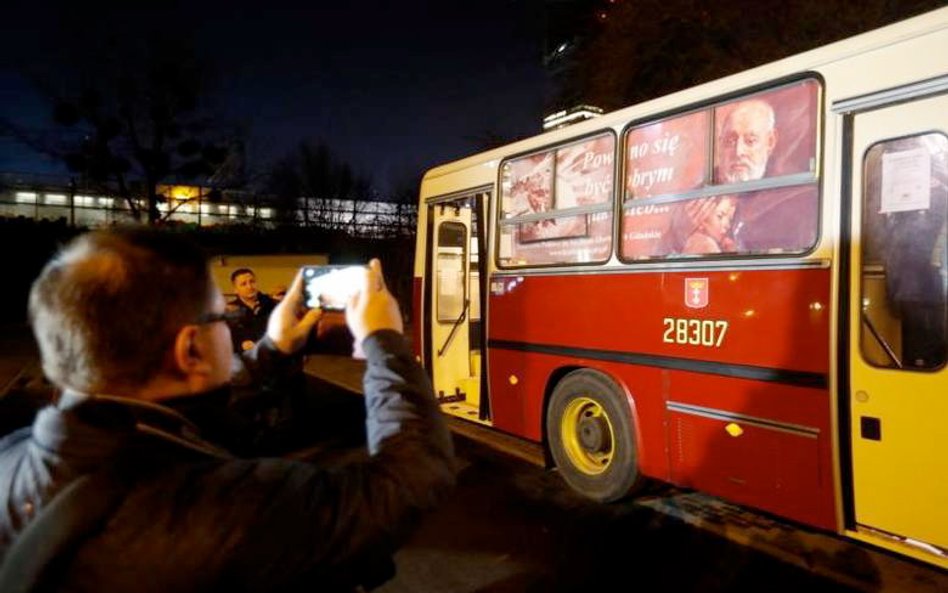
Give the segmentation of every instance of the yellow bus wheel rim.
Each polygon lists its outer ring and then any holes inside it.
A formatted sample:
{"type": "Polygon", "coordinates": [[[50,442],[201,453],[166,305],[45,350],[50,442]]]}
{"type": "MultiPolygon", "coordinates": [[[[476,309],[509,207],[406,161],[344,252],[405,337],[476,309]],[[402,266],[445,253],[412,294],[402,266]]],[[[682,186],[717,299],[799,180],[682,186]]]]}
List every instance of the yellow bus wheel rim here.
{"type": "Polygon", "coordinates": [[[613,459],[615,451],[614,431],[608,415],[600,404],[588,397],[580,396],[569,402],[561,418],[560,428],[561,439],[566,455],[573,466],[586,475],[595,476],[604,473],[609,467],[613,459]]]}

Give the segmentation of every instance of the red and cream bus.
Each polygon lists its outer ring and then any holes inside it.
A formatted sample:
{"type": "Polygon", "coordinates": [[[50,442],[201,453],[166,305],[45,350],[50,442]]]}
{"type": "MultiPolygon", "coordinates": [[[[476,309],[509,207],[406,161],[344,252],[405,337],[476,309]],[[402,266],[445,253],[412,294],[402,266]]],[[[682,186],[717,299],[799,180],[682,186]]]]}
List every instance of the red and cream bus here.
{"type": "Polygon", "coordinates": [[[615,500],[651,478],[698,490],[948,567],[948,247],[948,9],[942,9],[879,30],[432,169],[421,184],[414,290],[416,352],[429,369],[444,412],[541,445],[571,487],[596,500],[615,500]]]}

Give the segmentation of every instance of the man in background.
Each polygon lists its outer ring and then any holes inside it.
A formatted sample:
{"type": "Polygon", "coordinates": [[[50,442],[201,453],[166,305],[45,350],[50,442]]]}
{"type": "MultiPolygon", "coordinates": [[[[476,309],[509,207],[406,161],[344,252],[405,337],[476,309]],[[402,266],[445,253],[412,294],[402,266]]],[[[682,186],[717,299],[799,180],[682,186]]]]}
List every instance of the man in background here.
{"type": "MultiPolygon", "coordinates": [[[[261,378],[259,384],[250,385],[238,384],[231,394],[230,409],[236,419],[244,419],[247,423],[243,431],[249,436],[240,439],[240,444],[226,443],[242,454],[249,451],[268,453],[285,447],[286,436],[294,431],[289,428],[305,402],[305,384],[302,353],[292,356],[292,364],[286,364],[283,372],[261,378]]],[[[238,268],[231,273],[230,278],[236,297],[227,303],[227,315],[226,322],[230,330],[233,353],[249,352],[264,335],[269,318],[278,301],[258,290],[255,272],[249,268],[238,268]]]]}
{"type": "Polygon", "coordinates": [[[238,353],[251,349],[254,345],[264,334],[269,316],[276,305],[277,301],[258,290],[255,273],[250,268],[241,268],[234,271],[231,275],[231,282],[237,297],[228,303],[228,310],[232,315],[228,322],[230,327],[234,353],[238,353]]]}

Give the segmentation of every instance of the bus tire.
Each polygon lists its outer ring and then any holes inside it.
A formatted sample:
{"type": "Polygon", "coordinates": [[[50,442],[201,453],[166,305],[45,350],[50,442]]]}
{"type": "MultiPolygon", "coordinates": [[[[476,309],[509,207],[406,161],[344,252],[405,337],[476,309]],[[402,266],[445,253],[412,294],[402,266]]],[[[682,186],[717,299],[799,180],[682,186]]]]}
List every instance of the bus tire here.
{"type": "Polygon", "coordinates": [[[628,494],[639,482],[636,442],[631,412],[624,394],[613,381],[601,373],[589,370],[578,370],[567,375],[556,385],[548,404],[546,424],[550,452],[561,475],[574,490],[591,499],[601,502],[614,501],[628,494]]]}

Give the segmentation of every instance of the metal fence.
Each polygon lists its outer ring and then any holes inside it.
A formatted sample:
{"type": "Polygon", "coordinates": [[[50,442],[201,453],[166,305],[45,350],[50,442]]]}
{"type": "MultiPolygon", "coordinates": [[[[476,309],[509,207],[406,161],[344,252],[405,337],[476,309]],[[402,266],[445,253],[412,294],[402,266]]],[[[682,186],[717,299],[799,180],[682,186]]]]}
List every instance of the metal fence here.
{"type": "MultiPolygon", "coordinates": [[[[417,221],[416,205],[378,200],[347,199],[308,197],[279,201],[268,195],[244,191],[192,186],[169,186],[157,207],[163,222],[208,227],[222,225],[248,225],[261,228],[274,228],[280,225],[307,226],[340,231],[362,237],[394,237],[414,234],[417,221]]],[[[62,220],[71,226],[92,228],[135,222],[134,211],[147,212],[145,199],[136,199],[132,205],[127,199],[51,176],[12,174],[0,174],[0,217],[23,217],[36,220],[62,220]]]]}

